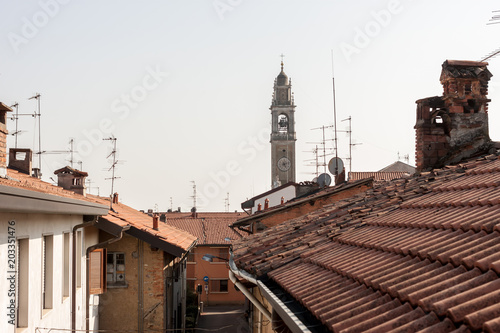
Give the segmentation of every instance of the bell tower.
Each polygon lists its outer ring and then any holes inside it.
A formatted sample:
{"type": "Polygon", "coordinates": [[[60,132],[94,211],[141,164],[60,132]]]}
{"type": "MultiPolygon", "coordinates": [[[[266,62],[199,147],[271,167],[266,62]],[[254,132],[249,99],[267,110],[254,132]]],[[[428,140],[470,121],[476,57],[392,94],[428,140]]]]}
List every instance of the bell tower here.
{"type": "Polygon", "coordinates": [[[291,90],[291,81],[283,70],[283,61],[281,61],[281,71],[274,82],[274,89],[271,107],[270,107],[272,119],[272,129],[270,138],[271,148],[271,163],[272,177],[271,182],[273,188],[283,185],[289,182],[295,182],[296,176],[295,149],[295,143],[296,139],[294,115],[295,111],[294,99],[291,90]]]}

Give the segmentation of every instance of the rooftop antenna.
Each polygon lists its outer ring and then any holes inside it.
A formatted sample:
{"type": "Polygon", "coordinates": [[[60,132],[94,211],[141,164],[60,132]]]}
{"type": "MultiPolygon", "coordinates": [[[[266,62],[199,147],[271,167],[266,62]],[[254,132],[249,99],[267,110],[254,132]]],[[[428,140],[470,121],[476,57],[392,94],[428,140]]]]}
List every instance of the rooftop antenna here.
{"type": "Polygon", "coordinates": [[[229,200],[229,192],[227,192],[227,195],[225,199],[225,211],[228,212],[229,212],[229,205],[230,207],[229,200]]]}
{"type": "Polygon", "coordinates": [[[37,100],[37,111],[32,115],[35,119],[35,127],[36,125],[36,121],[38,116],[38,152],[39,156],[38,160],[39,160],[38,166],[38,170],[40,177],[41,175],[41,152],[42,154],[41,145],[41,127],[40,98],[41,97],[40,93],[36,93],[36,94],[28,99],[28,100],[35,99],[37,100]]]}
{"type": "Polygon", "coordinates": [[[193,197],[192,195],[193,201],[193,207],[196,212],[196,198],[197,200],[196,186],[195,181],[191,181],[193,184],[192,189],[193,187],[193,197]]]}
{"type": "Polygon", "coordinates": [[[17,102],[10,107],[16,107],[16,112],[14,117],[11,118],[14,120],[15,120],[15,131],[12,135],[16,136],[15,137],[15,147],[17,150],[18,144],[18,133],[19,135],[18,126],[18,115],[19,117],[18,110],[18,106],[19,106],[17,102]]]}
{"type": "Polygon", "coordinates": [[[104,178],[107,180],[111,180],[111,192],[110,199],[111,197],[110,204],[110,209],[112,209],[113,200],[114,188],[114,183],[115,179],[119,179],[121,177],[115,177],[115,171],[116,165],[118,162],[116,159],[116,152],[117,154],[116,146],[117,142],[116,144],[117,139],[112,135],[111,137],[102,139],[104,140],[113,142],[113,147],[112,152],[106,157],[108,158],[112,156],[113,160],[112,165],[108,170],[108,171],[112,170],[112,177],[110,178],[104,178]]]}
{"type": "MultiPolygon", "coordinates": [[[[317,165],[320,165],[324,167],[324,174],[326,171],[326,167],[327,165],[326,160],[326,156],[328,155],[326,152],[326,143],[327,139],[325,137],[325,129],[333,127],[333,125],[329,125],[331,126],[323,126],[311,129],[312,130],[322,130],[322,141],[318,143],[322,145],[323,154],[318,157],[323,157],[323,163],[319,164],[319,162],[317,162],[317,165]]],[[[318,150],[317,146],[316,145],[316,150],[318,150]]],[[[313,142],[309,142],[307,143],[311,143],[313,142]]],[[[318,173],[318,169],[317,167],[317,171],[318,173]]]]}
{"type": "MultiPolygon", "coordinates": [[[[478,61],[482,62],[486,61],[494,57],[496,57],[499,53],[500,55],[500,48],[498,48],[494,50],[480,60],[478,61]]],[[[494,14],[487,24],[487,25],[491,25],[500,23],[500,15],[498,14],[494,14]]],[[[500,11],[500,10],[494,10],[496,11],[492,11],[492,13],[499,13],[500,11]]]]}
{"type": "MultiPolygon", "coordinates": [[[[347,159],[349,160],[349,164],[350,168],[349,167],[349,172],[352,172],[352,147],[358,145],[363,144],[361,143],[352,143],[352,126],[351,128],[352,122],[352,118],[350,115],[349,117],[341,121],[349,121],[348,130],[344,132],[348,133],[349,137],[349,156],[347,159]]],[[[399,159],[399,152],[398,154],[398,161],[399,159]]]]}
{"type": "Polygon", "coordinates": [[[91,186],[92,182],[91,179],[88,179],[86,180],[88,184],[87,189],[89,189],[89,192],[92,188],[96,188],[97,190],[97,195],[100,196],[100,188],[97,186],[91,186]]]}
{"type": "Polygon", "coordinates": [[[170,199],[170,211],[173,212],[173,201],[171,196],[170,199]]]}
{"type": "Polygon", "coordinates": [[[70,146],[70,151],[71,157],[69,163],[70,161],[70,165],[73,169],[74,155],[74,140],[72,137],[69,142],[70,146]]]}
{"type": "MultiPolygon", "coordinates": [[[[338,143],[337,138],[337,131],[336,110],[336,103],[335,88],[334,69],[333,48],[331,51],[332,72],[332,81],[333,99],[333,103],[334,123],[334,140],[335,158],[337,161],[338,157],[338,151],[337,147],[338,143]]],[[[339,173],[338,166],[339,165],[335,164],[335,174],[334,172],[335,177],[337,177],[339,173]]]]}

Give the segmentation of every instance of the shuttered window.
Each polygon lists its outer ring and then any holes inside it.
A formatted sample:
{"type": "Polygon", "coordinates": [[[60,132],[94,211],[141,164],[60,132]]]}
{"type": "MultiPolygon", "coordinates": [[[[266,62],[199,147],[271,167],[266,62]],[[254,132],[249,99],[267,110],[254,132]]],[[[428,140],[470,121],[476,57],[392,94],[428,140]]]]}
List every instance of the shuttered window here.
{"type": "Polygon", "coordinates": [[[106,288],[106,276],[105,272],[106,262],[106,249],[97,249],[89,253],[89,294],[101,294],[105,292],[106,288]]]}

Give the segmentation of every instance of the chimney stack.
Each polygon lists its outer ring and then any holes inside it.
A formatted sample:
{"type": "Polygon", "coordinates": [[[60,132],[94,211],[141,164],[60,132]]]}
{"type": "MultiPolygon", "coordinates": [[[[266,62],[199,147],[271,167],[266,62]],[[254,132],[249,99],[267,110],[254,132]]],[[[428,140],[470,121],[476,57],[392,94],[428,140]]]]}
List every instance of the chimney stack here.
{"type": "Polygon", "coordinates": [[[58,186],[59,186],[67,190],[73,191],[73,192],[81,195],[86,196],[86,188],[85,183],[88,173],[81,171],[75,169],[67,166],[57,170],[53,172],[58,178],[58,186]]]}
{"type": "Polygon", "coordinates": [[[119,198],[119,196],[117,192],[116,191],[113,195],[113,199],[112,200],[113,204],[118,204],[119,198]]]}
{"type": "Polygon", "coordinates": [[[153,229],[158,231],[159,230],[158,215],[155,214],[153,217],[153,229]]]}
{"type": "Polygon", "coordinates": [[[493,75],[488,71],[486,62],[447,60],[442,65],[440,80],[443,86],[443,96],[438,96],[417,100],[416,143],[416,165],[418,171],[424,171],[459,162],[463,159],[486,152],[493,146],[489,137],[487,112],[489,99],[487,99],[488,82],[493,75]]]}
{"type": "Polygon", "coordinates": [[[9,151],[9,168],[31,176],[32,176],[32,153],[31,149],[15,148],[11,148],[9,151]]]}
{"type": "Polygon", "coordinates": [[[7,112],[11,112],[12,110],[11,108],[0,102],[0,177],[6,177],[7,173],[7,137],[8,133],[6,124],[7,116],[7,112]]]}

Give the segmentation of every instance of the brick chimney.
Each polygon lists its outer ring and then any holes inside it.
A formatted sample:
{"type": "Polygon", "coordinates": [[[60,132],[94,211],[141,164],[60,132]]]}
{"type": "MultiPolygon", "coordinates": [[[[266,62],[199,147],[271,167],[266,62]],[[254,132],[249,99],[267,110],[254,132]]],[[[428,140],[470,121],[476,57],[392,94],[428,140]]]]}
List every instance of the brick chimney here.
{"type": "Polygon", "coordinates": [[[32,149],[16,148],[11,148],[9,151],[9,162],[8,166],[9,168],[31,176],[32,176],[32,149]]]}
{"type": "Polygon", "coordinates": [[[0,177],[6,177],[7,173],[7,135],[8,133],[6,124],[7,116],[7,112],[11,112],[12,110],[11,108],[0,102],[0,177]]]}
{"type": "Polygon", "coordinates": [[[487,62],[447,60],[443,63],[440,79],[444,89],[443,96],[438,96],[417,100],[416,139],[416,164],[418,172],[443,167],[444,165],[457,163],[464,159],[486,152],[493,146],[489,137],[487,112],[489,99],[487,99],[488,83],[492,75],[487,68],[487,62]]]}
{"type": "Polygon", "coordinates": [[[88,173],[87,173],[67,166],[57,170],[53,173],[58,176],[58,186],[59,186],[67,190],[69,190],[81,195],[86,196],[86,188],[85,183],[88,173]]]}
{"type": "Polygon", "coordinates": [[[159,230],[158,215],[155,214],[153,217],[153,229],[155,230],[159,230]]]}

